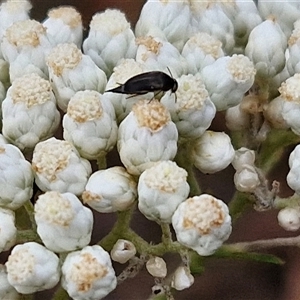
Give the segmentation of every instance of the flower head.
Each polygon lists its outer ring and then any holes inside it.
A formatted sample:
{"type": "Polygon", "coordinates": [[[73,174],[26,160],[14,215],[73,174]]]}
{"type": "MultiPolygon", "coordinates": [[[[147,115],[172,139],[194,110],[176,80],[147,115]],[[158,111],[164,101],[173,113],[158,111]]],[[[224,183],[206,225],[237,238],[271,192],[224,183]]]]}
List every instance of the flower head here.
{"type": "Polygon", "coordinates": [[[59,259],[55,254],[38,243],[32,242],[21,244],[14,247],[5,265],[7,269],[9,283],[20,293],[25,294],[30,294],[54,287],[58,282],[60,277],[59,264],[59,259]]]}
{"type": "Polygon", "coordinates": [[[83,206],[79,199],[74,195],[70,193],[59,194],[59,192],[51,191],[41,195],[40,195],[34,207],[35,211],[35,215],[34,215],[37,225],[37,231],[43,242],[47,248],[55,252],[68,252],[85,246],[90,242],[93,224],[93,216],[91,210],[88,208],[83,206]]]}
{"type": "Polygon", "coordinates": [[[153,100],[151,102],[147,101],[140,101],[134,105],[132,111],[122,122],[119,127],[119,133],[117,146],[119,150],[121,160],[130,174],[139,175],[147,168],[151,166],[155,162],[162,160],[168,160],[173,159],[177,151],[177,145],[178,133],[175,125],[171,120],[170,113],[159,101],[153,100]]]}
{"type": "Polygon", "coordinates": [[[172,223],[175,230],[178,241],[185,246],[194,250],[200,255],[205,256],[213,254],[228,238],[231,232],[231,218],[228,211],[228,208],[224,202],[211,196],[203,193],[202,195],[193,197],[188,199],[179,205],[172,218],[172,223]]]}
{"type": "Polygon", "coordinates": [[[177,166],[175,162],[169,161],[162,161],[157,163],[153,166],[145,170],[140,176],[138,186],[138,205],[139,209],[148,219],[161,222],[171,223],[171,218],[178,205],[186,199],[190,190],[187,180],[187,172],[183,169],[177,166]]]}
{"type": "Polygon", "coordinates": [[[32,167],[34,171],[36,183],[42,191],[56,190],[62,193],[66,192],[70,192],[76,195],[80,195],[83,191],[89,176],[92,172],[90,163],[85,159],[81,158],[75,148],[67,141],[58,140],[55,138],[51,138],[43,142],[38,143],[34,149],[32,161],[32,167]]]}
{"type": "Polygon", "coordinates": [[[103,298],[115,289],[117,282],[115,273],[112,267],[109,255],[104,249],[97,245],[93,246],[88,246],[79,251],[71,252],[66,258],[62,267],[62,285],[72,299],[84,300],[88,299],[93,300],[98,300],[103,298]]]}

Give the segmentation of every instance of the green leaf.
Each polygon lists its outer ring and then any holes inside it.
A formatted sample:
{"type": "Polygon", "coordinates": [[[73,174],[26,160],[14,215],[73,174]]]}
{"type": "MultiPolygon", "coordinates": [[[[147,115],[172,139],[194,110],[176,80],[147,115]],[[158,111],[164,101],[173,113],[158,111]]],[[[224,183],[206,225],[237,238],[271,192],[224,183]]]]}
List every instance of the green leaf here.
{"type": "Polygon", "coordinates": [[[232,199],[229,203],[228,205],[229,207],[229,212],[233,222],[241,216],[243,212],[247,210],[252,207],[252,203],[250,199],[251,195],[249,195],[249,194],[236,191],[236,192],[232,199]]]}
{"type": "Polygon", "coordinates": [[[279,265],[283,265],[285,262],[280,258],[274,255],[270,254],[253,252],[238,252],[228,251],[228,249],[225,245],[216,251],[213,256],[215,258],[223,258],[238,259],[249,260],[259,262],[270,263],[279,265]]]}

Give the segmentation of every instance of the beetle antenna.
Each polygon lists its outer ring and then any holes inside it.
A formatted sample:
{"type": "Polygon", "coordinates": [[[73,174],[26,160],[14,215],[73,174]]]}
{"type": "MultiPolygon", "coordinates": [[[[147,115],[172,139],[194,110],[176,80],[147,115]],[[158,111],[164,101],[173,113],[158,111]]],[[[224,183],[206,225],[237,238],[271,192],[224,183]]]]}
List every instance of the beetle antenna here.
{"type": "Polygon", "coordinates": [[[171,71],[170,70],[168,66],[167,68],[172,78],[174,79],[174,78],[171,71]]]}

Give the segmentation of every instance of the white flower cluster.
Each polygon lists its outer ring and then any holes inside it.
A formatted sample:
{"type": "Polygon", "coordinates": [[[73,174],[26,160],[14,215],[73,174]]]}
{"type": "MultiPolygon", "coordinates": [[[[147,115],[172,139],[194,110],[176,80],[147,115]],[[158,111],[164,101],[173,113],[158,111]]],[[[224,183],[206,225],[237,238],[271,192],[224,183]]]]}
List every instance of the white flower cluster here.
{"type": "MultiPolygon", "coordinates": [[[[59,282],[72,299],[98,300],[103,298],[116,288],[118,281],[111,260],[123,264],[128,263],[127,277],[132,276],[136,261],[142,262],[158,284],[167,276],[167,265],[161,257],[147,253],[147,248],[137,244],[140,240],[132,238],[132,229],[121,227],[129,224],[129,220],[112,228],[113,238],[104,239],[105,248],[91,244],[95,213],[116,213],[119,217],[138,209],[146,218],[159,224],[163,231],[162,245],[169,249],[180,248],[181,252],[193,250],[203,257],[214,254],[230,236],[232,228],[229,210],[225,202],[205,192],[196,194],[191,171],[193,167],[205,174],[212,174],[226,169],[231,163],[236,171],[233,180],[237,191],[253,194],[261,183],[260,173],[254,164],[259,146],[271,129],[288,129],[300,136],[300,4],[287,0],[281,5],[267,1],[259,1],[257,6],[250,0],[214,1],[183,0],[179,1],[163,0],[147,1],[144,5],[134,31],[121,10],[113,9],[95,13],[91,20],[87,36],[84,40],[82,17],[75,7],[67,6],[52,8],[42,23],[30,18],[31,3],[27,0],[8,0],[0,4],[0,95],[2,126],[0,141],[0,252],[12,250],[6,263],[0,266],[0,299],[9,299],[55,287],[59,282]],[[32,225],[25,233],[18,226],[18,218],[27,213],[32,225]],[[215,131],[210,128],[216,117],[225,117],[227,127],[215,131]],[[118,152],[118,165],[106,164],[106,156],[114,150],[118,152]],[[228,130],[243,133],[235,145],[228,130]],[[245,137],[249,138],[245,146],[235,150],[234,146],[245,137]],[[104,92],[120,86],[128,88],[122,93],[104,92]],[[173,242],[171,232],[166,233],[170,226],[174,228],[177,242],[173,242]],[[164,72],[166,80],[160,80],[155,72],[164,72]],[[22,244],[23,234],[31,233],[29,240],[22,244]],[[33,196],[34,182],[39,191],[33,196]],[[136,76],[129,86],[124,83],[136,76]],[[283,17],[285,12],[291,18],[283,17]]],[[[300,144],[290,155],[287,182],[296,194],[300,194],[300,144]]],[[[292,231],[300,229],[300,208],[287,206],[278,213],[278,222],[284,228],[292,231]]],[[[187,262],[175,270],[168,287],[182,290],[192,285],[194,281],[187,262]]]]}

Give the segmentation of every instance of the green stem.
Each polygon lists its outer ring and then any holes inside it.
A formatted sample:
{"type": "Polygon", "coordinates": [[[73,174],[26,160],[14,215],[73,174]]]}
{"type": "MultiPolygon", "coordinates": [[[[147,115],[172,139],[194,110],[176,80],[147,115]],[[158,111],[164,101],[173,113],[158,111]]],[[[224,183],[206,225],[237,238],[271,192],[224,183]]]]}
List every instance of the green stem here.
{"type": "Polygon", "coordinates": [[[30,229],[28,230],[18,230],[17,235],[17,244],[25,243],[26,242],[33,241],[38,243],[42,243],[42,242],[37,233],[34,231],[30,229]]]}
{"type": "Polygon", "coordinates": [[[162,241],[163,245],[167,246],[172,243],[172,234],[170,229],[170,225],[165,223],[161,223],[160,226],[161,226],[162,234],[162,241]]]}
{"type": "Polygon", "coordinates": [[[195,171],[193,165],[191,151],[193,146],[189,143],[183,143],[185,144],[180,144],[176,155],[175,160],[178,165],[186,170],[188,174],[187,180],[189,184],[190,188],[190,196],[200,195],[201,193],[201,189],[199,185],[198,181],[195,175],[195,171]]]}
{"type": "Polygon", "coordinates": [[[100,156],[97,158],[97,162],[98,170],[103,170],[107,168],[107,164],[106,155],[102,155],[104,156],[100,156]]]}
{"type": "Polygon", "coordinates": [[[229,207],[230,215],[232,219],[233,222],[237,220],[242,214],[242,213],[250,207],[251,203],[249,197],[250,199],[250,195],[248,194],[236,191],[234,195],[228,205],[229,207]]]}
{"type": "Polygon", "coordinates": [[[108,251],[112,249],[113,245],[115,244],[118,239],[123,238],[127,235],[126,231],[130,231],[130,224],[135,206],[130,209],[125,211],[119,212],[118,211],[118,215],[117,220],[109,234],[102,239],[99,243],[102,247],[108,251]]]}
{"type": "Polygon", "coordinates": [[[272,248],[279,247],[300,247],[300,234],[299,236],[293,237],[281,238],[277,238],[264,240],[260,240],[248,242],[242,242],[224,245],[223,246],[225,249],[234,252],[242,252],[253,251],[272,248]]]}

